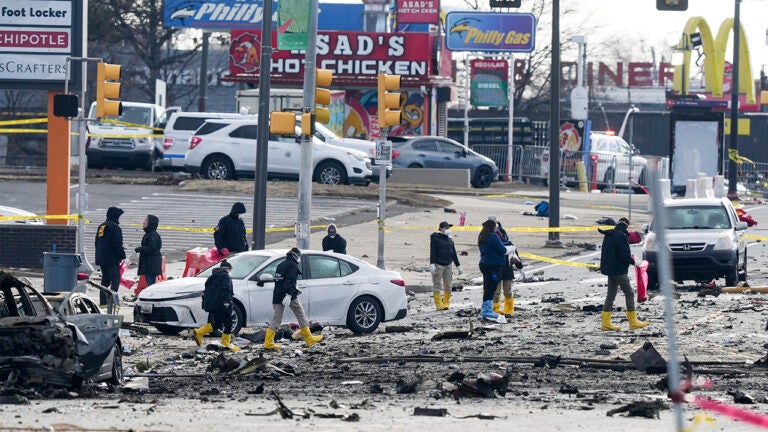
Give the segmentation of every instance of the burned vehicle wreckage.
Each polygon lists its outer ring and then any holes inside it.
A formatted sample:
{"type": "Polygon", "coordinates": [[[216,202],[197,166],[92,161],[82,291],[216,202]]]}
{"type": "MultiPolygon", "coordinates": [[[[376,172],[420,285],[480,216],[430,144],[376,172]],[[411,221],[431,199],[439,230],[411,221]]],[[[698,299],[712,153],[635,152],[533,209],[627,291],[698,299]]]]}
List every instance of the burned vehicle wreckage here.
{"type": "Polygon", "coordinates": [[[99,313],[83,313],[63,314],[54,310],[46,299],[33,287],[12,275],[0,270],[0,380],[6,387],[51,386],[75,389],[87,382],[106,382],[116,385],[122,380],[122,350],[119,334],[122,321],[122,316],[99,313]]]}

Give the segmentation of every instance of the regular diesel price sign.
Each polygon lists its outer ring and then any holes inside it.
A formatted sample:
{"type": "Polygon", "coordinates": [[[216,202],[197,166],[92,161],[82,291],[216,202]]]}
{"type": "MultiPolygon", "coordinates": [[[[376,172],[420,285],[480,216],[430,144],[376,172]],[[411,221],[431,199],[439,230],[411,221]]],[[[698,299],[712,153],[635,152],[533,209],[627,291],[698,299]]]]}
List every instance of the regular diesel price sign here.
{"type": "MultiPolygon", "coordinates": [[[[66,65],[66,56],[79,56],[81,51],[81,20],[76,18],[82,16],[82,0],[0,0],[0,88],[19,88],[50,89],[63,88],[67,76],[66,65]]],[[[72,72],[71,77],[79,77],[72,72]]]]}

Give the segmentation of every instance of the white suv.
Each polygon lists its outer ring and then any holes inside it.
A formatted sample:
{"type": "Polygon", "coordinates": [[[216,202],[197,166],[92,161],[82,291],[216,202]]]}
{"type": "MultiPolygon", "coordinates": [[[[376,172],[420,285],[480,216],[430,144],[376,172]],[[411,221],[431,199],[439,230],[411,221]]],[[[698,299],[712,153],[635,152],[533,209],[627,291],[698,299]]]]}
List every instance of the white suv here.
{"type": "MultiPolygon", "coordinates": [[[[667,222],[666,239],[672,262],[673,280],[678,281],[691,280],[701,282],[707,282],[720,277],[724,277],[726,286],[735,286],[738,281],[747,281],[747,248],[744,236],[747,224],[739,220],[734,208],[728,199],[704,198],[690,199],[666,200],[664,206],[667,211],[667,222]]],[[[657,254],[660,246],[655,232],[657,228],[653,222],[646,230],[647,234],[643,248],[643,258],[649,262],[648,275],[648,289],[657,289],[658,281],[658,263],[657,254]]]]}
{"type": "Polygon", "coordinates": [[[189,140],[196,130],[206,121],[210,119],[241,119],[245,116],[235,113],[184,112],[174,112],[170,116],[164,129],[163,150],[163,158],[160,162],[160,166],[167,168],[180,169],[184,169],[184,160],[185,154],[188,150],[189,140]]]}
{"type": "MultiPolygon", "coordinates": [[[[255,119],[241,120],[207,120],[189,140],[189,148],[185,157],[185,170],[208,179],[234,179],[240,176],[251,176],[255,175],[257,135],[257,123],[255,119]]],[[[325,184],[354,184],[369,185],[372,175],[370,160],[367,154],[359,151],[326,144],[313,136],[313,181],[325,184]]],[[[296,136],[286,136],[270,135],[267,166],[269,178],[281,178],[298,179],[300,168],[300,145],[298,139],[299,127],[296,136]]]]}

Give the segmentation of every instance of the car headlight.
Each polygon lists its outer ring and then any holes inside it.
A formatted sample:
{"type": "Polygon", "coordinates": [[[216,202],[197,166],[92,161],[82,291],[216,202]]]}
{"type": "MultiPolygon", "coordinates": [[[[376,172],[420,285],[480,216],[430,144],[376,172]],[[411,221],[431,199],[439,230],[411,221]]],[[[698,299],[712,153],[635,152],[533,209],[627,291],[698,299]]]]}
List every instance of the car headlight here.
{"type": "Polygon", "coordinates": [[[714,247],[715,250],[729,250],[733,248],[733,243],[730,237],[726,236],[727,237],[723,237],[718,240],[714,247]]]}

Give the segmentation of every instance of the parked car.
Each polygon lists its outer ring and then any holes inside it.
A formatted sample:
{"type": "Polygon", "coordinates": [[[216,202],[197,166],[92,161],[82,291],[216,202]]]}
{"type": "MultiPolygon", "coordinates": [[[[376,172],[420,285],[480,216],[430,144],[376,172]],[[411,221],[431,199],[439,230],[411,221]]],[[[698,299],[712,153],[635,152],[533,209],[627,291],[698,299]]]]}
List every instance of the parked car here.
{"type": "Polygon", "coordinates": [[[93,312],[92,306],[79,301],[74,304],[85,305],[85,309],[60,307],[55,310],[42,294],[31,286],[10,274],[0,270],[0,341],[0,378],[3,382],[26,387],[30,385],[50,385],[76,388],[88,380],[98,382],[104,381],[117,385],[122,379],[122,349],[119,333],[123,318],[119,315],[112,315],[93,312]]]}
{"type": "Polygon", "coordinates": [[[44,223],[42,219],[30,218],[37,215],[36,214],[20,209],[12,207],[4,206],[0,206],[0,218],[5,217],[16,217],[20,216],[25,218],[24,219],[12,220],[0,220],[0,224],[26,224],[41,225],[44,223]]]}
{"type": "MultiPolygon", "coordinates": [[[[239,120],[223,119],[206,121],[190,139],[188,152],[185,157],[185,170],[208,179],[234,179],[241,176],[254,176],[256,162],[257,124],[255,119],[239,120]]],[[[372,172],[368,155],[359,151],[327,144],[313,137],[313,180],[323,184],[358,184],[367,185],[371,182],[372,172]]],[[[267,165],[268,177],[298,179],[300,168],[300,153],[299,130],[297,127],[295,136],[270,135],[267,165]]]]}
{"type": "Polygon", "coordinates": [[[469,169],[471,182],[474,187],[481,188],[489,187],[493,181],[498,181],[498,169],[494,161],[473,151],[450,139],[436,136],[393,136],[388,138],[393,144],[393,166],[405,168],[446,168],[469,169]]]}
{"type": "MultiPolygon", "coordinates": [[[[584,162],[587,177],[587,181],[595,180],[601,188],[616,186],[630,187],[630,155],[632,155],[631,162],[632,167],[631,172],[632,188],[639,184],[645,186],[648,180],[647,167],[647,159],[637,154],[637,150],[620,137],[614,135],[592,132],[590,136],[591,142],[589,154],[586,158],[584,152],[561,152],[561,180],[567,184],[574,185],[577,181],[577,173],[576,164],[580,161],[584,162]],[[595,167],[597,170],[595,174],[589,171],[595,167]]],[[[540,167],[543,177],[549,178],[549,150],[544,150],[540,159],[540,167]]]]}
{"type": "MultiPolygon", "coordinates": [[[[326,143],[342,147],[361,151],[369,155],[372,166],[376,166],[375,158],[376,154],[376,143],[372,141],[353,138],[345,138],[337,135],[322,123],[315,122],[315,137],[326,143]]],[[[373,174],[372,179],[374,182],[378,182],[379,172],[379,168],[372,169],[373,174]]],[[[387,166],[387,178],[391,175],[392,165],[387,166]]],[[[297,125],[301,126],[301,116],[297,116],[297,125]]]]}
{"type": "Polygon", "coordinates": [[[189,146],[189,140],[195,132],[206,120],[213,119],[225,119],[229,118],[236,119],[245,117],[236,113],[187,112],[175,112],[169,116],[163,132],[163,157],[160,162],[160,166],[166,168],[178,169],[180,170],[184,168],[184,158],[189,146]]]}
{"type": "MultiPolygon", "coordinates": [[[[399,273],[380,269],[368,263],[348,255],[308,250],[303,252],[300,266],[303,278],[297,282],[302,294],[298,297],[310,320],[333,326],[344,326],[356,333],[369,333],[374,331],[382,321],[400,320],[406,316],[407,300],[405,292],[405,283],[399,273]]],[[[206,278],[211,275],[214,265],[196,276],[164,281],[142,290],[134,306],[134,321],[152,324],[161,332],[167,334],[178,334],[182,329],[199,327],[207,321],[207,313],[202,310],[201,299],[206,278]]],[[[240,253],[227,259],[234,266],[230,274],[234,287],[233,333],[237,334],[243,327],[264,326],[273,316],[272,300],[274,271],[279,264],[284,261],[287,250],[258,250],[240,253]]],[[[284,321],[296,320],[291,311],[287,309],[284,321]]]]}
{"type": "Polygon", "coordinates": [[[691,280],[701,282],[708,282],[724,276],[726,286],[734,286],[740,281],[747,281],[747,249],[744,235],[748,224],[740,221],[732,204],[728,199],[704,198],[692,199],[666,200],[664,205],[667,210],[667,223],[666,238],[668,245],[661,246],[657,240],[655,222],[646,228],[647,233],[643,247],[643,258],[649,261],[648,273],[649,289],[655,289],[658,285],[658,252],[660,247],[668,247],[672,260],[672,279],[676,281],[691,280]]]}
{"type": "MultiPolygon", "coordinates": [[[[89,168],[118,167],[123,168],[152,170],[155,166],[156,161],[162,157],[162,139],[160,126],[164,126],[164,122],[171,110],[166,111],[158,105],[147,103],[129,102],[122,102],[123,110],[121,115],[117,117],[107,117],[97,120],[89,121],[87,125],[88,137],[86,144],[87,163],[89,168]]],[[[95,118],[95,112],[96,106],[94,101],[90,107],[89,118],[95,118]]]]}

